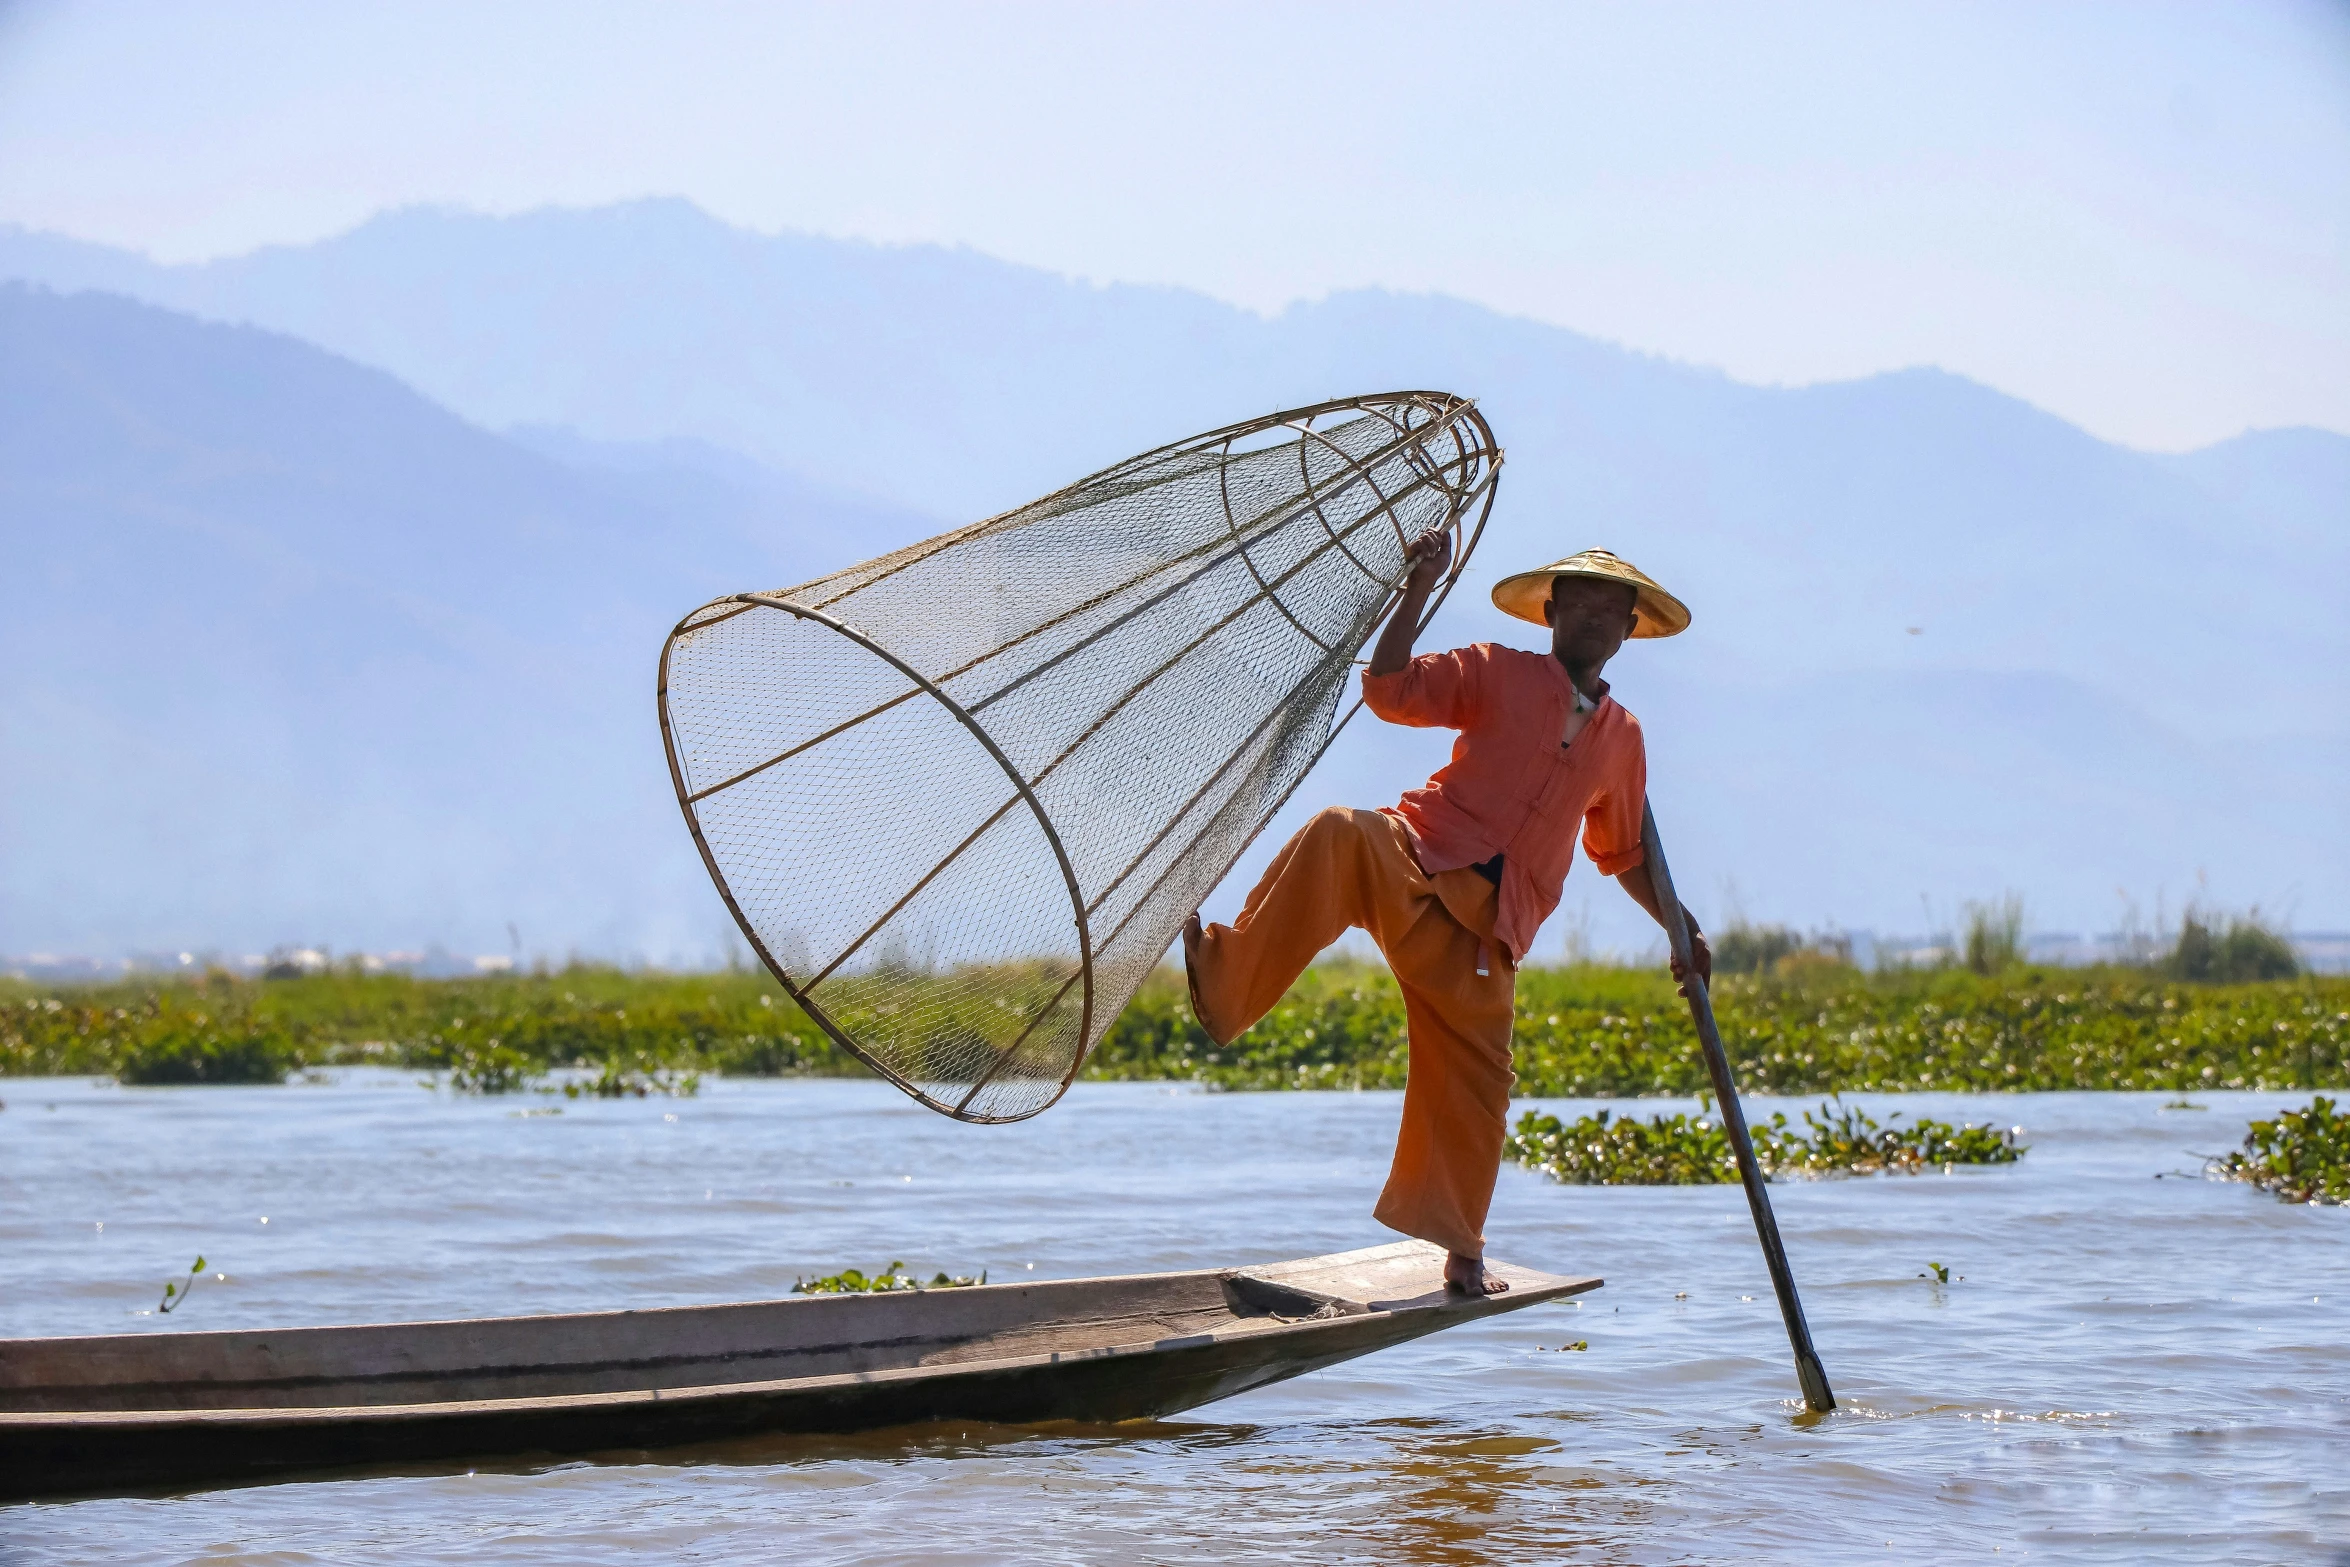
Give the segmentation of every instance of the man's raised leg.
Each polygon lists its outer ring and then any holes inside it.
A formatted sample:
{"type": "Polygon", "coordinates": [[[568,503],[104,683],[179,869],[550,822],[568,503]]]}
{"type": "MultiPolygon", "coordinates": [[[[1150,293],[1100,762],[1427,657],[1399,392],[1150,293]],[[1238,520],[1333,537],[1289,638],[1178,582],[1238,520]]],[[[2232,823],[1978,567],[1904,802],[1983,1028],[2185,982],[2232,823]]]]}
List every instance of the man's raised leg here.
{"type": "Polygon", "coordinates": [[[1413,873],[1408,858],[1399,872],[1391,844],[1396,829],[1381,813],[1334,807],[1317,813],[1279,850],[1232,925],[1202,925],[1194,913],[1183,934],[1195,1018],[1217,1044],[1228,1043],[1268,1012],[1311,961],[1350,927],[1368,924],[1372,903],[1393,881],[1413,873]]]}

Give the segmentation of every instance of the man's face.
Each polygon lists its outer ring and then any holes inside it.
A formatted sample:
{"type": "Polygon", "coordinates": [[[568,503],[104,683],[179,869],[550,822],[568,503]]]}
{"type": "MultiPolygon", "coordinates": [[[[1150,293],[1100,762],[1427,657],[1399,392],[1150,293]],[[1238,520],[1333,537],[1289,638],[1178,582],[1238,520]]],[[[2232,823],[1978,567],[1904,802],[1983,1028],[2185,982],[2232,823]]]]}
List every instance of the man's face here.
{"type": "Polygon", "coordinates": [[[1636,590],[1628,584],[1577,576],[1556,577],[1546,609],[1546,617],[1553,630],[1553,652],[1571,667],[1598,668],[1614,656],[1636,625],[1636,590]]]}

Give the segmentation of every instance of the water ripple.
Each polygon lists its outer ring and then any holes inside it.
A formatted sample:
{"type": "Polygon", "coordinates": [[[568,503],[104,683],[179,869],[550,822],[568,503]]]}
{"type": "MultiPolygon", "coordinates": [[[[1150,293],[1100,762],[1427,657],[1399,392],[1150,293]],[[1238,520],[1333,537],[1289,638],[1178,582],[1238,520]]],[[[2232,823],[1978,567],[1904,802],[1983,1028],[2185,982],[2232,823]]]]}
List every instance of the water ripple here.
{"type": "MultiPolygon", "coordinates": [[[[2239,1187],[2149,1178],[2180,1165],[2183,1132],[2155,1095],[1865,1096],[1869,1109],[2026,1124],[2034,1152],[2015,1169],[1779,1186],[1774,1200],[1843,1409],[1822,1420],[1801,1413],[1770,1293],[1736,1189],[1571,1190],[1505,1171],[1490,1232],[1501,1256],[1610,1280],[1598,1295],[1450,1332],[1173,1420],[1111,1427],[945,1425],[424,1472],[359,1472],[262,1488],[0,1508],[0,1556],[12,1563],[1013,1563],[1880,1561],[1891,1555],[2132,1563],[2322,1560],[2350,1544],[2350,1210],[2289,1208],[2239,1187]]],[[[11,1090],[0,1234],[12,1263],[0,1331],[13,1335],[211,1328],[646,1306],[771,1296],[847,1264],[1038,1278],[1265,1261],[1378,1242],[1369,1216],[1399,1108],[1392,1094],[1205,1095],[1141,1085],[1083,1086],[1042,1119],[1003,1129],[955,1126],[872,1084],[716,1082],[693,1101],[565,1104],[560,1117],[418,1092],[396,1073],[348,1073],[287,1089],[129,1090],[52,1080],[11,1090]],[[161,1284],[201,1251],[219,1271],[169,1323],[151,1314],[161,1284]]],[[[2291,1096],[2216,1094],[2192,1135],[2216,1146],[2291,1096]]]]}

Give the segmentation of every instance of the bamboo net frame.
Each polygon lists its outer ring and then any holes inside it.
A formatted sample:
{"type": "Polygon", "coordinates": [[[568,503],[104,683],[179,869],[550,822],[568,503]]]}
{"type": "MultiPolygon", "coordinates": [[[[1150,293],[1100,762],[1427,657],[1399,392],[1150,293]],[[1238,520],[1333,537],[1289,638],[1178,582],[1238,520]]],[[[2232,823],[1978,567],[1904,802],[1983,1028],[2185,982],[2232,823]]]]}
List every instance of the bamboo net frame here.
{"type": "Polygon", "coordinates": [[[1490,512],[1502,454],[1473,402],[1441,392],[1411,391],[1327,402],[1220,429],[1140,455],[1020,508],[793,588],[722,596],[683,618],[660,655],[659,709],[672,778],[690,830],[721,895],[763,963],[829,1036],[930,1108],[968,1122],[1018,1121],[1054,1103],[1194,910],[1293,791],[1357,707],[1337,715],[1357,653],[1397,598],[1410,540],[1433,528],[1454,534],[1454,567],[1428,614],[1457,581],[1490,512]]]}

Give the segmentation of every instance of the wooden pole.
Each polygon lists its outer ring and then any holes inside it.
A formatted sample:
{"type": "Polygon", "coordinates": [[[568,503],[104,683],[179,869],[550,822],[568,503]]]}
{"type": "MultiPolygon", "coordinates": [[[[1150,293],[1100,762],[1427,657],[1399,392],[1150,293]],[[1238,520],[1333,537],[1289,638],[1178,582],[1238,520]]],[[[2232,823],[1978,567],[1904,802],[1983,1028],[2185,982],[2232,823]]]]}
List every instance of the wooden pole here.
{"type": "Polygon", "coordinates": [[[1652,808],[1645,806],[1642,832],[1645,861],[1663,916],[1673,955],[1692,976],[1687,998],[1726,1129],[1732,1141],[1746,1195],[1792,1346],[1800,1385],[1808,1410],[1821,1414],[1836,1408],[1832,1391],[1813,1345],[1749,1133],[1705,983],[1694,975],[1692,941],[1663,851],[1652,808]]]}

